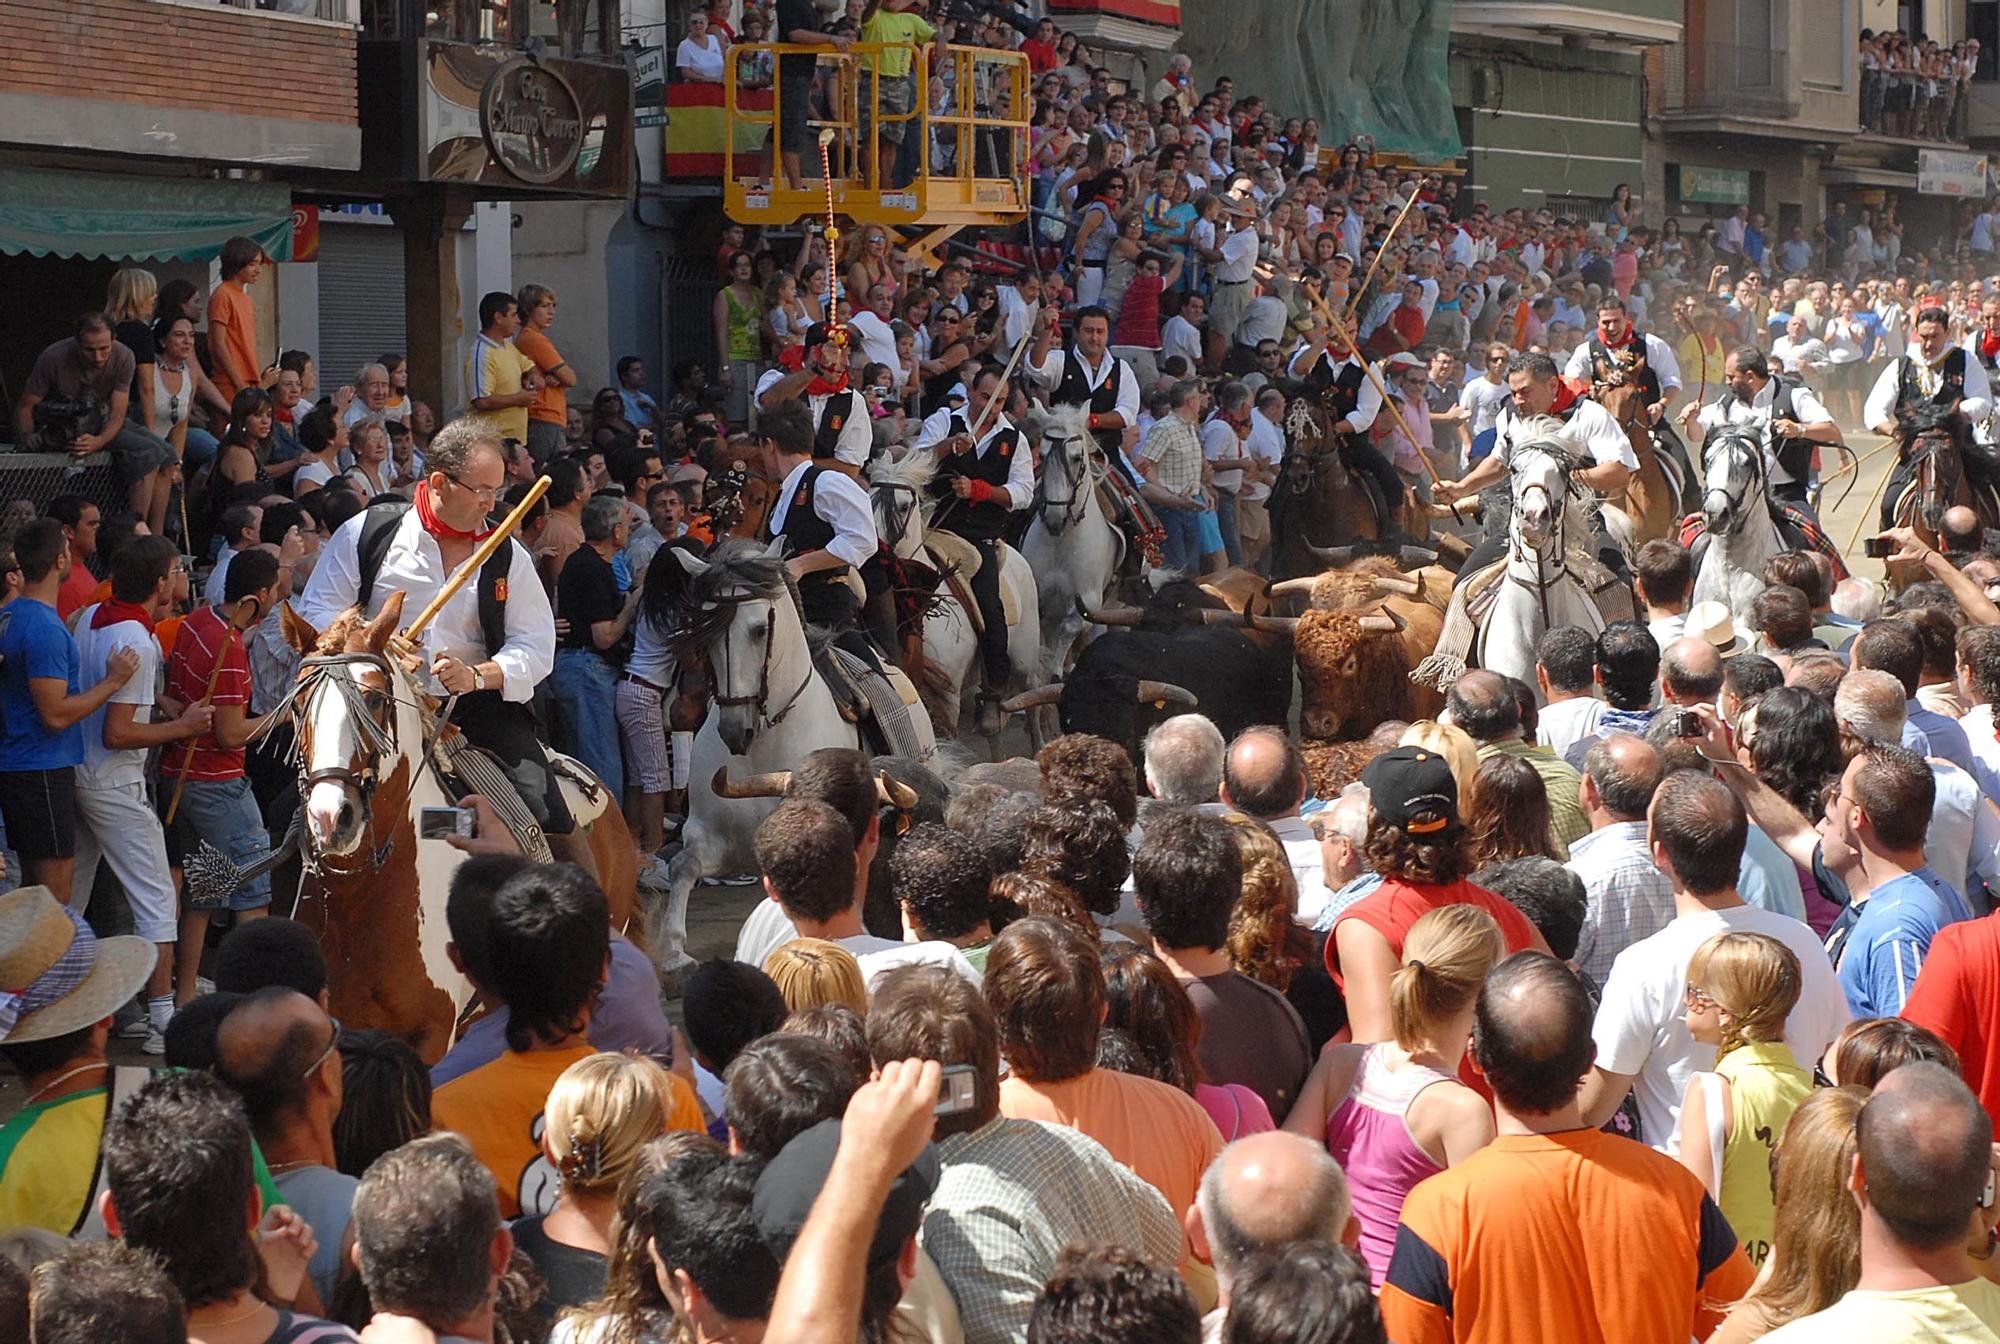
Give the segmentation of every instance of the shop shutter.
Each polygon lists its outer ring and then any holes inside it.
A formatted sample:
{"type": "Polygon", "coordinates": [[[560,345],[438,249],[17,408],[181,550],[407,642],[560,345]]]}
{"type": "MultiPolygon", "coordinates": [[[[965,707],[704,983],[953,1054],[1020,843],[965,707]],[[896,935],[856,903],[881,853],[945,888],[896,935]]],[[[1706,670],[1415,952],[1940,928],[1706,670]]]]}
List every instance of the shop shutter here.
{"type": "Polygon", "coordinates": [[[320,318],[318,366],[321,392],[326,393],[353,380],[360,367],[388,352],[405,352],[407,340],[402,231],[398,228],[369,225],[329,225],[323,228],[318,266],[320,318]]]}

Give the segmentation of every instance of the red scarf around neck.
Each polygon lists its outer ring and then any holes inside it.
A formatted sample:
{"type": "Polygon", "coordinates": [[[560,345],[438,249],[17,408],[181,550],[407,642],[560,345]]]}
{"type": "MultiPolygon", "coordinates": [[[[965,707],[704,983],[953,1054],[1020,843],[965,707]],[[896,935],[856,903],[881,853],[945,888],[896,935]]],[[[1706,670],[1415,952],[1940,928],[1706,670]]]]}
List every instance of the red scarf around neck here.
{"type": "MultiPolygon", "coordinates": [[[[806,389],[806,393],[811,396],[822,396],[849,390],[849,371],[843,370],[837,378],[829,380],[823,372],[816,373],[806,389]]],[[[805,347],[795,346],[783,350],[779,357],[779,364],[789,372],[796,372],[804,368],[805,347]]]]}
{"type": "Polygon", "coordinates": [[[490,525],[474,530],[462,530],[445,523],[437,513],[428,482],[420,482],[415,493],[414,505],[423,529],[439,540],[468,541],[477,542],[485,539],[494,530],[490,525]]]}
{"type": "Polygon", "coordinates": [[[1628,323],[1622,335],[1617,340],[1605,340],[1600,331],[1599,336],[1600,341],[1607,349],[1622,349],[1631,344],[1636,333],[1636,329],[1628,323]]]}
{"type": "Polygon", "coordinates": [[[1583,396],[1585,389],[1581,384],[1572,383],[1569,379],[1560,376],[1556,379],[1557,393],[1549,414],[1557,416],[1561,416],[1568,412],[1583,396]]]}
{"type": "Polygon", "coordinates": [[[154,622],[148,610],[141,605],[110,598],[98,605],[91,621],[91,629],[96,630],[127,621],[136,621],[150,633],[154,628],[154,622]]]}
{"type": "Polygon", "coordinates": [[[2000,329],[1989,328],[1982,332],[1981,339],[1981,351],[1985,362],[1992,363],[2000,354],[2000,329]]]}

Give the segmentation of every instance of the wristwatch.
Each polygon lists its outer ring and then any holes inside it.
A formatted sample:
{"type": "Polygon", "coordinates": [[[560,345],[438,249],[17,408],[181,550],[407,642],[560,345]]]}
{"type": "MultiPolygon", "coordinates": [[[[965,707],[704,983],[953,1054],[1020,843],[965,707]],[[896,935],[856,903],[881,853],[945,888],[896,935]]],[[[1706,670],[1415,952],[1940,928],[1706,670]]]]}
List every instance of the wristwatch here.
{"type": "Polygon", "coordinates": [[[472,671],[475,691],[482,691],[486,689],[487,685],[483,670],[480,666],[474,664],[472,671]]]}

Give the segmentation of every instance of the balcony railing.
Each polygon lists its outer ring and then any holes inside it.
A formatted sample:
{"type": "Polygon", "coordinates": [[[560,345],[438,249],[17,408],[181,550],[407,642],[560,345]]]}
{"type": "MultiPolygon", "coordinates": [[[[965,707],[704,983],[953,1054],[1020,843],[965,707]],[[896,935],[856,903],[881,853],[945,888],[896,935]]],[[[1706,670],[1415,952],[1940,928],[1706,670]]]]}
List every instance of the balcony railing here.
{"type": "Polygon", "coordinates": [[[1788,53],[1768,47],[1715,43],[1682,44],[1671,45],[1666,52],[1663,106],[1667,113],[1699,113],[1767,118],[1794,118],[1801,112],[1800,98],[1791,76],[1788,53]]]}

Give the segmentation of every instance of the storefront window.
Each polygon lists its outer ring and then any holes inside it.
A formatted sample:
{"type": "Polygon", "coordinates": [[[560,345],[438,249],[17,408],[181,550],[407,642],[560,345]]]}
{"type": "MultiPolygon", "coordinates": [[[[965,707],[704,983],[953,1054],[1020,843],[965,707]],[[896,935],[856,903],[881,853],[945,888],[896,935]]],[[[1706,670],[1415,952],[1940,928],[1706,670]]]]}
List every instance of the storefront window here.
{"type": "Polygon", "coordinates": [[[363,33],[372,38],[401,39],[424,37],[447,41],[519,45],[536,38],[561,55],[576,57],[608,57],[616,54],[620,38],[618,0],[362,0],[363,33]]]}

